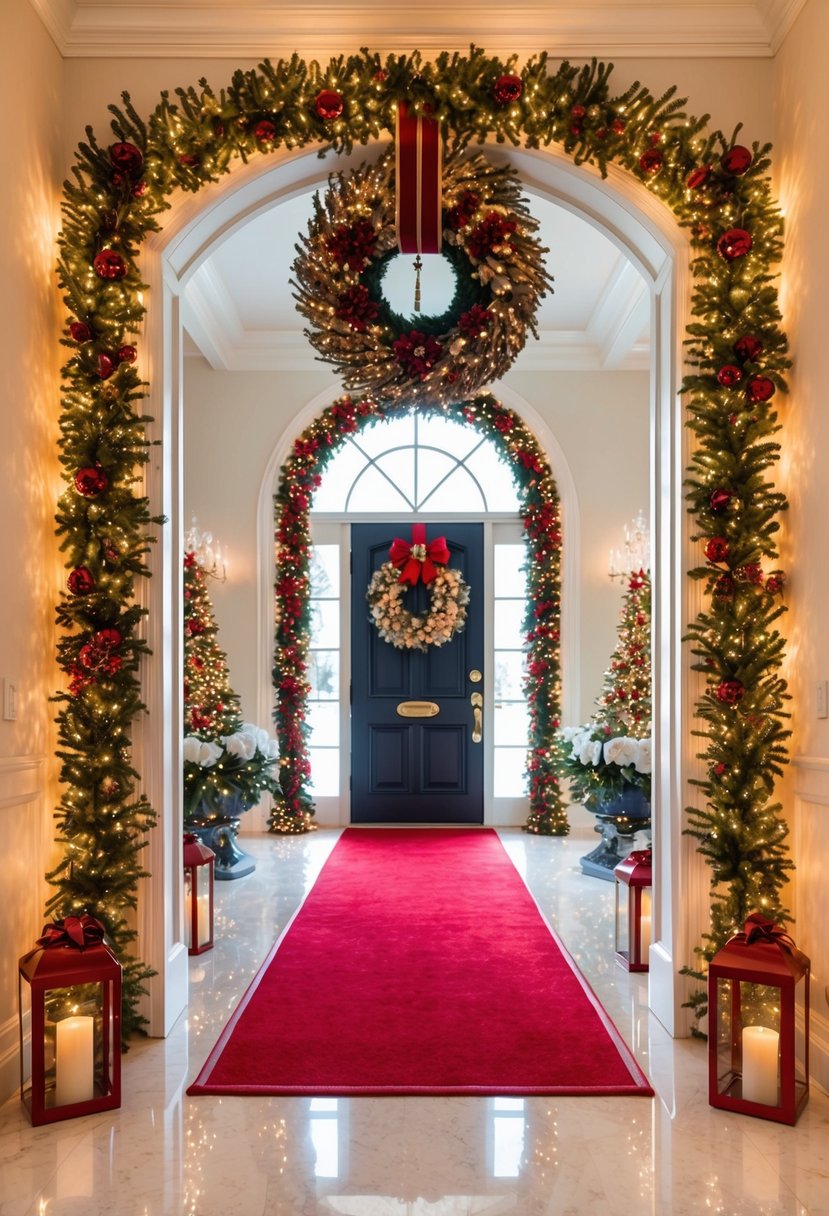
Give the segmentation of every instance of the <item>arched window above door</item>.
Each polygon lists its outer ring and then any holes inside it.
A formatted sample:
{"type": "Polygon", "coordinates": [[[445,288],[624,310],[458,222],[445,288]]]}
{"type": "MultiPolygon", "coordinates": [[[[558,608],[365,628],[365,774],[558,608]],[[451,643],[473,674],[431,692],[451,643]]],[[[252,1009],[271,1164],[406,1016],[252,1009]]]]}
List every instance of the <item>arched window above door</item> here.
{"type": "Polygon", "coordinates": [[[519,504],[511,471],[500,459],[492,443],[472,428],[440,415],[424,416],[415,412],[376,424],[347,439],[327,466],[322,484],[314,496],[313,513],[432,511],[518,512],[519,504]]]}

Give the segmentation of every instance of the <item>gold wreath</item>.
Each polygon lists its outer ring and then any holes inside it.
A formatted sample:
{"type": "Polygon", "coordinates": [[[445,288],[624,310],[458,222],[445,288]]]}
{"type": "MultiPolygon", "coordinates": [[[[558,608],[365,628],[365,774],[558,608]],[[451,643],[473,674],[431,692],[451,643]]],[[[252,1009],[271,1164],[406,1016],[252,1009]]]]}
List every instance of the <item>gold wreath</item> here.
{"type": "Polygon", "coordinates": [[[466,622],[470,591],[460,572],[455,569],[439,566],[435,577],[429,585],[430,605],[428,613],[417,615],[404,608],[404,600],[409,584],[400,582],[399,570],[390,562],[386,562],[372,575],[366,597],[370,606],[370,615],[381,637],[397,648],[425,651],[431,646],[442,646],[463,629],[466,622]]]}

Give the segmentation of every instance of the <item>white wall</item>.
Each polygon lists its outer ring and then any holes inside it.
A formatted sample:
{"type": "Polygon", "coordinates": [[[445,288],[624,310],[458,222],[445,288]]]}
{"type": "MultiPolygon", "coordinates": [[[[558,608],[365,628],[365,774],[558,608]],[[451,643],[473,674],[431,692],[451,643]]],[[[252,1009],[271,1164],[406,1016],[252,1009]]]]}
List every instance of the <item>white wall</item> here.
{"type": "MultiPolygon", "coordinates": [[[[232,685],[242,698],[244,714],[253,716],[257,702],[256,641],[256,517],[259,489],[267,460],[286,430],[292,438],[295,433],[294,416],[329,383],[333,401],[340,391],[325,373],[230,373],[213,371],[202,358],[187,358],[185,366],[185,519],[196,513],[200,527],[213,533],[230,550],[228,583],[211,583],[221,645],[228,655],[232,685]]],[[[580,513],[582,721],[589,716],[614,644],[623,589],[607,575],[608,551],[621,544],[624,524],[648,506],[648,376],[646,372],[580,373],[512,372],[504,381],[532,405],[557,438],[575,479],[580,513]]]]}
{"type": "Polygon", "coordinates": [[[777,192],[787,217],[782,300],[794,361],[790,395],[784,402],[784,477],[791,504],[786,530],[783,562],[792,575],[787,598],[791,609],[789,678],[791,683],[794,766],[787,789],[796,870],[793,936],[812,960],[813,1072],[829,1089],[829,941],[826,934],[826,869],[829,862],[829,719],[817,717],[815,683],[829,678],[829,570],[826,535],[829,494],[829,415],[827,404],[826,284],[829,271],[829,235],[826,224],[826,200],[829,195],[826,118],[829,107],[829,81],[824,54],[829,41],[829,6],[821,0],[808,0],[775,63],[775,176],[777,192]]]}
{"type": "Polygon", "coordinates": [[[59,350],[57,346],[58,304],[54,274],[61,163],[59,124],[62,90],[62,62],[27,0],[6,0],[3,6],[3,37],[0,41],[0,76],[9,105],[0,128],[0,284],[0,407],[2,422],[0,449],[0,551],[4,585],[0,601],[0,676],[18,685],[17,721],[0,720],[0,836],[3,842],[4,931],[0,937],[0,1100],[18,1085],[17,960],[41,932],[46,887],[43,876],[52,859],[53,759],[53,706],[47,701],[58,681],[54,658],[54,605],[62,572],[54,538],[54,505],[60,484],[56,456],[59,350]]]}

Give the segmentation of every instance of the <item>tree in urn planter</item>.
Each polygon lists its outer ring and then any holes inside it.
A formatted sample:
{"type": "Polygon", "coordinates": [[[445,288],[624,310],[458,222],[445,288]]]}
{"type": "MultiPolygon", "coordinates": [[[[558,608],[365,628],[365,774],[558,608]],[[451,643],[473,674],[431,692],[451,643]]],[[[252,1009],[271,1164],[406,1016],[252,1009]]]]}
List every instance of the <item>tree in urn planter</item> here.
{"type": "Polygon", "coordinates": [[[218,631],[207,586],[207,576],[194,551],[188,549],[184,558],[184,707],[185,737],[183,746],[184,790],[184,826],[197,832],[217,855],[215,878],[234,878],[250,872],[255,864],[239,850],[234,840],[240,814],[256,804],[264,793],[279,793],[279,785],[272,772],[277,758],[277,743],[265,730],[242,720],[239,697],[231,688],[226,655],[217,642],[218,631]]]}
{"type": "Polygon", "coordinates": [[[634,832],[649,827],[651,782],[651,660],[650,656],[651,586],[649,573],[641,569],[626,575],[627,585],[617,632],[617,643],[603,681],[603,687],[590,722],[583,726],[564,728],[558,732],[557,747],[560,774],[569,780],[571,802],[582,804],[598,816],[601,845],[581,861],[583,871],[612,880],[612,871],[626,850],[620,851],[620,837],[631,842],[634,832]]]}

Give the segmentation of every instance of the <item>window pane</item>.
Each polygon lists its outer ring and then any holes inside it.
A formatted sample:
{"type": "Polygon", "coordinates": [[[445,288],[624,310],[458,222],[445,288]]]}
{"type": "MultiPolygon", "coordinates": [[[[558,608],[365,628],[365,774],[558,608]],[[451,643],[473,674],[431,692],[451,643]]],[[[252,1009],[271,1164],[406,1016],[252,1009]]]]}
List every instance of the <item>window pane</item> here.
{"type": "Polygon", "coordinates": [[[473,427],[463,425],[445,416],[435,415],[418,419],[418,444],[439,448],[451,452],[459,459],[466,457],[475,447],[481,443],[482,437],[473,427]]]}
{"type": "Polygon", "coordinates": [[[523,700],[522,678],[523,674],[524,656],[520,652],[496,652],[494,659],[494,697],[496,701],[509,700],[523,700]]]}
{"type": "Polygon", "coordinates": [[[379,421],[360,430],[359,434],[355,436],[355,442],[363,452],[374,458],[392,446],[412,446],[415,440],[415,420],[413,414],[406,414],[395,418],[392,422],[379,421]]]}
{"type": "Polygon", "coordinates": [[[437,480],[431,481],[429,486],[433,488],[426,497],[421,492],[418,508],[430,511],[455,511],[459,509],[467,511],[481,511],[486,509],[486,502],[483,492],[463,466],[458,466],[442,485],[437,485],[437,480]]]}
{"type": "Polygon", "coordinates": [[[366,464],[366,457],[350,441],[346,441],[337,454],[328,464],[322,477],[321,485],[314,493],[312,501],[312,511],[344,511],[348,493],[356,477],[366,464]]]}
{"type": "Polygon", "coordinates": [[[311,688],[310,697],[315,698],[337,700],[339,693],[339,650],[318,650],[309,652],[308,663],[308,677],[311,688]]]}
{"type": "Polygon", "coordinates": [[[487,509],[493,511],[517,511],[519,502],[511,470],[505,462],[500,459],[493,444],[486,443],[469,457],[466,465],[485,489],[487,509]]]}
{"type": "Polygon", "coordinates": [[[339,598],[340,588],[340,549],[338,545],[333,544],[313,545],[311,561],[311,597],[339,598]]]}
{"type": "Polygon", "coordinates": [[[496,600],[494,607],[494,643],[496,648],[520,648],[524,641],[524,632],[522,625],[526,609],[526,603],[522,600],[496,600]]]}
{"type": "Polygon", "coordinates": [[[395,486],[374,467],[369,467],[354,485],[347,501],[347,508],[351,511],[410,511],[411,506],[408,500],[396,490],[395,486]]]}
{"type": "Polygon", "coordinates": [[[312,645],[321,648],[338,648],[340,639],[339,629],[340,613],[339,600],[316,600],[312,599],[310,603],[311,633],[312,645]]]}
{"type": "Polygon", "coordinates": [[[386,476],[390,478],[399,491],[409,500],[413,507],[415,499],[415,449],[411,447],[405,448],[395,448],[378,458],[377,465],[386,476]]]}
{"type": "Polygon", "coordinates": [[[515,588],[515,594],[524,596],[526,587],[526,573],[522,569],[526,555],[526,550],[524,544],[496,544],[494,548],[494,584],[496,589],[509,588],[515,588]]]}
{"type": "Polygon", "coordinates": [[[526,749],[494,748],[494,797],[521,797],[525,790],[525,771],[526,749]]]}
{"type": "Polygon", "coordinates": [[[526,705],[520,702],[514,703],[502,703],[495,703],[494,712],[494,741],[496,745],[514,745],[526,748],[529,734],[529,715],[526,705]]]}
{"type": "Polygon", "coordinates": [[[310,742],[319,747],[337,747],[339,743],[339,701],[309,701],[307,721],[310,728],[310,742]]]}
{"type": "Polygon", "coordinates": [[[316,796],[336,796],[339,792],[339,749],[333,748],[309,748],[309,756],[311,767],[310,793],[316,796]]]}

